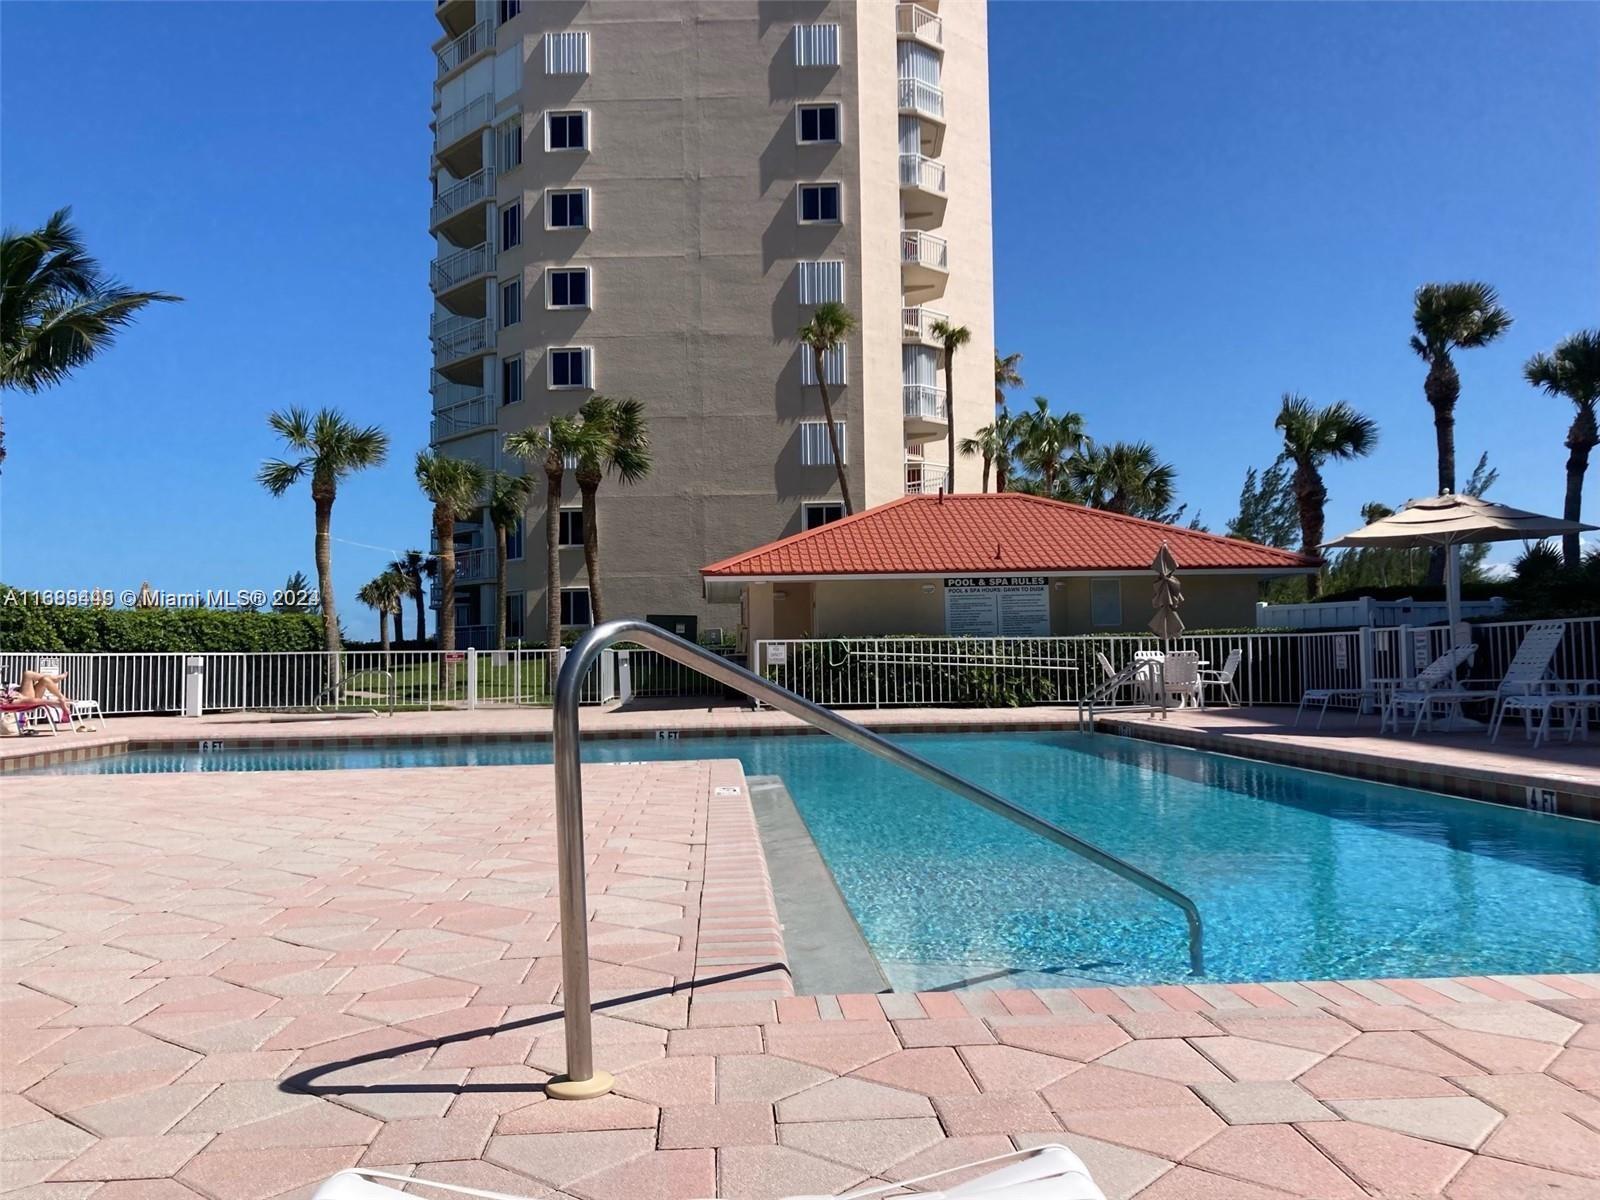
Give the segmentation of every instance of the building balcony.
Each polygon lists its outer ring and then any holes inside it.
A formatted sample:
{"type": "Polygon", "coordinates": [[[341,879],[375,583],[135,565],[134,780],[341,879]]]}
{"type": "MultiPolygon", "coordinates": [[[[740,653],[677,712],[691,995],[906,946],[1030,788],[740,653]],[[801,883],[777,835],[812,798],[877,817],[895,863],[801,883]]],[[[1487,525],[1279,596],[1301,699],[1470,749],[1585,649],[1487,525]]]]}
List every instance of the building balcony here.
{"type": "Polygon", "coordinates": [[[942,22],[939,14],[918,3],[898,3],[896,7],[896,26],[897,38],[915,40],[932,47],[943,49],[942,22]]]}
{"type": "Polygon", "coordinates": [[[437,78],[441,80],[483,53],[493,48],[495,42],[494,25],[491,20],[485,19],[437,48],[437,78]]]}
{"type": "Polygon", "coordinates": [[[898,82],[898,107],[900,114],[914,116],[942,125],[944,121],[944,100],[942,90],[939,86],[910,78],[900,78],[898,82]]]}
{"type": "Polygon", "coordinates": [[[472,25],[476,17],[476,0],[436,0],[436,17],[445,33],[453,37],[462,33],[472,25]]]}
{"type": "Polygon", "coordinates": [[[484,168],[482,134],[493,117],[495,103],[493,95],[484,94],[479,96],[448,115],[440,116],[435,123],[435,157],[460,179],[484,168]]]}
{"type": "Polygon", "coordinates": [[[486,290],[481,281],[494,270],[494,256],[486,242],[469,248],[454,251],[435,259],[430,268],[430,284],[438,302],[455,313],[477,317],[485,316],[487,312],[486,290]]]}
{"type": "Polygon", "coordinates": [[[946,467],[930,463],[924,459],[909,458],[905,459],[905,495],[935,494],[944,488],[947,474],[946,467]]]}
{"type": "Polygon", "coordinates": [[[906,291],[922,292],[933,298],[943,294],[948,278],[948,248],[946,239],[915,229],[902,231],[901,240],[902,282],[906,291]]]}
{"type": "Polygon", "coordinates": [[[947,186],[945,165],[940,161],[919,153],[902,153],[899,157],[901,194],[904,223],[907,227],[921,229],[932,228],[942,224],[946,207],[947,186]]]}
{"type": "Polygon", "coordinates": [[[912,441],[944,437],[948,426],[948,417],[945,399],[945,390],[941,387],[923,384],[905,383],[903,387],[903,405],[906,437],[912,441]]]}
{"type": "MultiPolygon", "coordinates": [[[[457,549],[455,556],[455,583],[458,590],[464,586],[493,581],[495,574],[495,552],[491,547],[470,549],[457,549]]],[[[434,581],[429,586],[429,605],[433,608],[439,608],[442,591],[441,583],[434,581]]]]}
{"type": "Polygon", "coordinates": [[[495,331],[492,323],[487,317],[477,318],[459,315],[436,317],[430,332],[435,358],[435,370],[440,375],[454,383],[483,384],[482,357],[493,350],[495,343],[495,331]]]}
{"type": "Polygon", "coordinates": [[[430,443],[437,445],[495,427],[495,416],[489,397],[480,394],[465,400],[455,402],[435,412],[430,429],[430,443]]]}
{"type": "Polygon", "coordinates": [[[934,334],[934,326],[938,323],[949,319],[947,314],[924,306],[910,306],[902,308],[903,342],[937,346],[942,344],[940,339],[934,334]]]}
{"type": "Polygon", "coordinates": [[[474,245],[487,239],[488,228],[487,206],[495,197],[496,180],[493,168],[483,168],[445,187],[436,197],[430,210],[430,232],[443,234],[459,245],[474,245]]]}

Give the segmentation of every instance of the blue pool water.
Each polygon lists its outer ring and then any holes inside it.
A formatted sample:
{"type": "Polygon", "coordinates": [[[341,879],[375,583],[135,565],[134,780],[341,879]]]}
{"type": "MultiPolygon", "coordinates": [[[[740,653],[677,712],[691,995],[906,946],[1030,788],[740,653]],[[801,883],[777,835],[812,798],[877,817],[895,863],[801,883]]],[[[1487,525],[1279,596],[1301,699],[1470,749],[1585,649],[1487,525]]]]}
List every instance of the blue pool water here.
{"type": "MultiPolygon", "coordinates": [[[[1600,825],[1104,735],[984,733],[906,736],[903,743],[1170,882],[1197,901],[1206,922],[1209,978],[1228,981],[1591,971],[1600,966],[1600,825]]],[[[1183,921],[1177,910],[1038,838],[832,738],[789,737],[586,742],[586,762],[737,757],[749,774],[782,776],[869,943],[897,988],[937,986],[963,980],[1006,984],[1174,982],[1188,978],[1183,921]]],[[[548,744],[350,751],[232,752],[205,756],[141,753],[59,769],[100,773],[488,765],[549,762],[548,744]]]]}

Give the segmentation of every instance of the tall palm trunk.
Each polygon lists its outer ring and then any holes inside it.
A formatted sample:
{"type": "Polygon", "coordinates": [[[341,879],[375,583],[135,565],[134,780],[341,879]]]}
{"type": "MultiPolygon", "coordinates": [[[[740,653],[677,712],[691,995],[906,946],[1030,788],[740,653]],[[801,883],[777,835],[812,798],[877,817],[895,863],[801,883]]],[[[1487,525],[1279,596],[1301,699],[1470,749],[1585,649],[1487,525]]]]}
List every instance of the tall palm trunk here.
{"type": "MultiPolygon", "coordinates": [[[[1448,354],[1440,350],[1431,362],[1425,381],[1425,396],[1433,410],[1436,435],[1438,487],[1440,494],[1456,491],[1455,459],[1455,424],[1454,413],[1460,390],[1459,375],[1448,354]]],[[[1447,552],[1441,547],[1435,547],[1430,551],[1427,582],[1438,586],[1444,579],[1447,552]]]]}
{"type": "Polygon", "coordinates": [[[596,498],[601,478],[600,474],[580,466],[576,473],[582,504],[584,535],[584,554],[590,597],[591,624],[598,625],[604,620],[604,613],[600,571],[596,498]]]}
{"type": "Polygon", "coordinates": [[[996,482],[996,493],[1003,493],[1007,491],[1009,468],[1008,460],[1001,458],[996,460],[995,468],[996,482]]]}
{"type": "MultiPolygon", "coordinates": [[[[1563,513],[1564,519],[1574,522],[1581,522],[1582,492],[1591,450],[1600,442],[1600,430],[1597,426],[1596,415],[1592,408],[1580,408],[1569,430],[1565,443],[1569,451],[1566,469],[1566,489],[1563,513]]],[[[1576,568],[1581,562],[1580,534],[1571,533],[1563,536],[1563,557],[1568,568],[1576,568]]]]}
{"type": "Polygon", "coordinates": [[[495,595],[495,637],[494,646],[501,650],[506,649],[507,621],[507,567],[506,563],[507,545],[507,530],[496,523],[495,527],[496,545],[495,595]]]}
{"type": "MultiPolygon", "coordinates": [[[[437,649],[442,652],[455,650],[455,584],[456,564],[454,542],[454,519],[444,506],[435,506],[434,531],[439,547],[437,554],[437,576],[440,588],[440,605],[436,619],[437,649]]],[[[441,655],[441,683],[447,699],[453,692],[455,677],[455,666],[441,655]]]]}
{"type": "Polygon", "coordinates": [[[991,470],[993,463],[993,457],[988,453],[982,454],[982,489],[983,493],[987,494],[989,490],[989,486],[991,470]]]}
{"type": "Polygon", "coordinates": [[[329,663],[330,685],[337,685],[341,674],[340,665],[342,648],[337,615],[331,561],[331,514],[336,492],[331,481],[322,482],[314,481],[312,488],[315,512],[315,533],[314,556],[319,579],[319,590],[323,619],[325,642],[329,663]]]}
{"type": "Polygon", "coordinates": [[[956,450],[956,430],[954,420],[953,363],[954,351],[947,347],[945,351],[944,372],[946,387],[945,401],[947,428],[947,476],[944,490],[951,495],[955,492],[956,450]]]}
{"type": "Polygon", "coordinates": [[[379,618],[380,650],[387,656],[391,646],[389,632],[389,613],[385,610],[379,608],[378,613],[379,618]]]}
{"type": "Polygon", "coordinates": [[[404,597],[403,593],[396,602],[397,606],[392,615],[394,624],[394,641],[397,646],[405,641],[403,624],[404,608],[404,597]]]}
{"type": "Polygon", "coordinates": [[[558,650],[561,644],[560,588],[561,582],[559,529],[562,485],[562,465],[559,454],[552,452],[546,463],[546,563],[547,585],[546,594],[547,624],[546,645],[549,650],[558,650]]]}
{"type": "MultiPolygon", "coordinates": [[[[813,347],[814,367],[820,393],[831,451],[834,459],[844,512],[846,516],[854,513],[847,476],[847,471],[838,437],[829,391],[825,376],[824,353],[822,347],[813,347]]],[[[586,542],[589,535],[587,528],[585,532],[586,542]]]]}
{"type": "Polygon", "coordinates": [[[413,596],[416,612],[416,634],[418,649],[422,648],[426,640],[426,624],[425,620],[426,600],[420,577],[417,585],[418,589],[413,596]]]}
{"type": "MultiPolygon", "coordinates": [[[[1302,534],[1302,553],[1315,557],[1324,538],[1327,491],[1318,469],[1308,464],[1299,464],[1296,469],[1293,482],[1302,534]]],[[[1320,593],[1321,573],[1320,568],[1318,573],[1308,577],[1307,584],[1308,600],[1315,601],[1320,593]]]]}

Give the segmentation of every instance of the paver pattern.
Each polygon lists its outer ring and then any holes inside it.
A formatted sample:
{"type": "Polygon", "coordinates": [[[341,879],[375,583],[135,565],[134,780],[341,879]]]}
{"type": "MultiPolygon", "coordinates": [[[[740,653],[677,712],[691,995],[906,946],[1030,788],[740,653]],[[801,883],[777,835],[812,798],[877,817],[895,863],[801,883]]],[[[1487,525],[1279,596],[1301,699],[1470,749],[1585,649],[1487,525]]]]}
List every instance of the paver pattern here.
{"type": "Polygon", "coordinates": [[[1110,1196],[1159,1199],[1280,1197],[1600,1198],[1600,975],[802,997],[790,994],[764,860],[737,762],[594,766],[585,771],[597,1063],[616,1074],[616,1094],[584,1104],[546,1100],[541,1087],[563,1064],[551,769],[540,767],[12,779],[3,784],[3,978],[0,982],[0,1186],[17,1196],[107,1200],[253,1200],[305,1194],[334,1170],[359,1164],[535,1197],[622,1200],[831,1194],[1051,1140],[1073,1145],[1110,1196]]]}

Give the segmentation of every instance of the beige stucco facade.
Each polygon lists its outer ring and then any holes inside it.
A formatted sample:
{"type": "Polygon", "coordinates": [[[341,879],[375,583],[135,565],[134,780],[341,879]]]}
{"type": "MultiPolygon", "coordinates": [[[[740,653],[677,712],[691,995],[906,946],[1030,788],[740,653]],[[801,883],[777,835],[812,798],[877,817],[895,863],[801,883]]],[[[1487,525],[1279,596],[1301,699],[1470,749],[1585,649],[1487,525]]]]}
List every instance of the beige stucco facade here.
{"type": "MultiPolygon", "coordinates": [[[[438,6],[434,231],[434,443],[441,451],[520,471],[499,449],[502,436],[575,410],[588,395],[633,396],[647,405],[655,466],[649,478],[629,488],[610,480],[600,491],[599,528],[609,616],[692,615],[702,625],[738,626],[740,606],[704,599],[699,566],[806,527],[807,505],[839,499],[834,466],[815,460],[822,410],[818,387],[804,385],[798,331],[814,307],[802,301],[802,273],[813,271],[822,300],[837,294],[859,320],[833,400],[845,428],[847,472],[857,510],[905,493],[909,452],[942,466],[950,423],[941,364],[915,395],[917,418],[906,418],[907,378],[928,378],[926,327],[939,315],[970,328],[972,341],[954,357],[954,435],[967,436],[992,416],[993,306],[986,9],[976,0],[910,5],[772,0],[449,1],[438,6]],[[552,270],[587,269],[586,306],[551,308],[552,270]],[[799,108],[836,105],[837,140],[801,143],[799,108]],[[802,221],[802,187],[837,183],[839,220],[802,221]],[[555,114],[581,114],[581,149],[549,149],[555,114]],[[558,359],[587,368],[581,386],[552,388],[553,349],[581,350],[558,359]],[[582,193],[582,226],[548,229],[570,202],[551,191],[582,193]],[[505,312],[508,285],[521,305],[515,321],[505,312]],[[511,237],[506,209],[520,212],[520,236],[511,237]]],[[[524,633],[538,640],[544,627],[542,499],[527,514],[521,555],[508,562],[508,592],[522,600],[524,633]]],[[[492,612],[492,533],[469,521],[457,536],[463,557],[460,623],[485,626],[492,612]]],[[[583,585],[582,551],[563,550],[563,586],[583,585]]],[[[957,489],[978,490],[978,464],[959,462],[957,489]]],[[[915,487],[934,483],[932,472],[911,474],[915,487]]]]}
{"type": "MultiPolygon", "coordinates": [[[[944,578],[869,578],[761,581],[744,584],[751,645],[764,638],[813,638],[948,634],[944,578]]],[[[1063,636],[1096,633],[1145,632],[1151,616],[1152,576],[1148,573],[1046,577],[1050,636],[1063,636]],[[1091,598],[1097,584],[1102,595],[1098,613],[1091,598]]],[[[1261,576],[1251,573],[1187,574],[1182,577],[1183,620],[1192,629],[1253,628],[1261,576]]]]}

